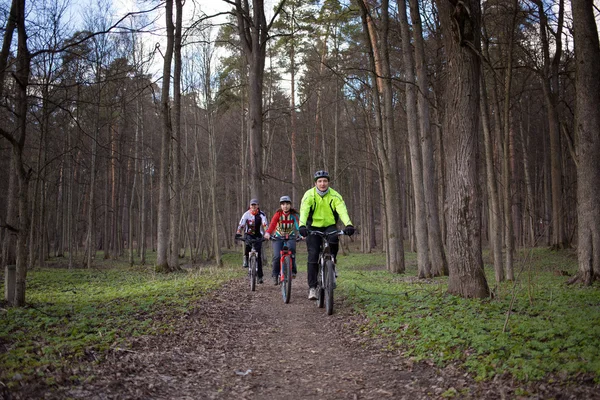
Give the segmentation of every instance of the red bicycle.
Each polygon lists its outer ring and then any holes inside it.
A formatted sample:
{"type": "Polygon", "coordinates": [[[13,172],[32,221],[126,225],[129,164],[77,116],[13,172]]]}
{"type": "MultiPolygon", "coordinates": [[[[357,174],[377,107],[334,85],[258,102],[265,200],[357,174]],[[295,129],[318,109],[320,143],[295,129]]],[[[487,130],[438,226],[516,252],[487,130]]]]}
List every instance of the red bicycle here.
{"type": "Polygon", "coordinates": [[[292,251],[288,247],[289,236],[286,235],[285,237],[273,237],[270,239],[277,241],[282,241],[283,243],[282,248],[280,252],[280,264],[279,283],[281,286],[281,291],[283,299],[286,304],[290,302],[293,274],[292,270],[293,266],[293,255],[292,251]]]}

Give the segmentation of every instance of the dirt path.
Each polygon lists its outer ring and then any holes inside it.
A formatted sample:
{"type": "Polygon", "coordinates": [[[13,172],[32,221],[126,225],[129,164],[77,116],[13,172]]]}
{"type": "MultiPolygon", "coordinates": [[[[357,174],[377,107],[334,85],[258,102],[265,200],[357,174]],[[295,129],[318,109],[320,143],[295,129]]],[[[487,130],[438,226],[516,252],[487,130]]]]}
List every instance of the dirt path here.
{"type": "MultiPolygon", "coordinates": [[[[412,363],[391,352],[380,351],[381,346],[354,334],[357,319],[341,299],[337,299],[334,315],[328,316],[307,298],[306,274],[300,274],[294,282],[291,304],[283,304],[279,288],[268,281],[250,293],[245,280],[233,281],[198,305],[179,321],[174,321],[176,333],[165,336],[146,337],[135,340],[132,350],[112,352],[105,361],[83,374],[92,373],[96,377],[92,381],[45,394],[44,398],[109,399],[389,399],[417,399],[442,398],[442,393],[456,390],[458,398],[489,399],[514,398],[513,390],[507,382],[474,383],[462,370],[450,367],[441,370],[423,363],[412,363]]],[[[590,390],[580,391],[574,388],[557,393],[557,388],[538,388],[536,395],[530,398],[590,398],[590,390]]]]}

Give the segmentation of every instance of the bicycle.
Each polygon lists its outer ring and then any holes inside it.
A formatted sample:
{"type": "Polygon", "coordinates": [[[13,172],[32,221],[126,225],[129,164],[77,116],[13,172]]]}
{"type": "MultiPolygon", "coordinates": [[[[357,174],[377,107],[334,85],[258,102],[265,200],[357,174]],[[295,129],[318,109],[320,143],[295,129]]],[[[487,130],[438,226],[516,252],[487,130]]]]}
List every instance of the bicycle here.
{"type": "MultiPolygon", "coordinates": [[[[278,241],[282,241],[283,245],[280,254],[280,264],[279,283],[281,286],[281,293],[285,304],[289,303],[291,295],[293,267],[292,252],[288,247],[287,241],[290,240],[289,236],[284,237],[272,237],[271,240],[278,241]]],[[[293,240],[299,241],[301,239],[291,239],[293,240]]]]}
{"type": "Polygon", "coordinates": [[[247,245],[251,245],[251,249],[248,255],[248,260],[244,254],[244,265],[248,265],[248,274],[250,281],[250,287],[251,291],[255,291],[257,278],[258,258],[258,252],[255,247],[256,244],[261,242],[264,240],[262,237],[258,238],[254,238],[247,235],[242,238],[236,239],[242,241],[247,245]]]}
{"type": "Polygon", "coordinates": [[[320,236],[324,239],[321,248],[319,255],[317,282],[317,306],[322,309],[325,305],[327,315],[332,315],[333,311],[334,300],[333,291],[336,286],[336,282],[335,261],[330,249],[330,237],[344,235],[344,230],[338,230],[326,233],[314,230],[309,232],[308,234],[320,236]]]}

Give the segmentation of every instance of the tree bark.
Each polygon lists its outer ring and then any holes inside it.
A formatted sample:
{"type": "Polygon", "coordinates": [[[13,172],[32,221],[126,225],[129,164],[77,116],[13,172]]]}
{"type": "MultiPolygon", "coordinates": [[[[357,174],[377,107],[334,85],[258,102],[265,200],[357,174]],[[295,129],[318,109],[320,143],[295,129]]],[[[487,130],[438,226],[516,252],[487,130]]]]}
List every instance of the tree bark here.
{"type": "Polygon", "coordinates": [[[166,0],[165,4],[166,14],[167,48],[164,56],[162,89],[161,92],[161,110],[162,128],[159,185],[159,202],[157,214],[158,225],[157,230],[157,258],[155,268],[157,271],[164,272],[169,271],[168,259],[169,239],[168,231],[169,227],[169,213],[170,205],[168,181],[169,168],[170,166],[169,157],[171,146],[171,139],[172,131],[170,111],[170,88],[171,64],[173,57],[174,36],[173,13],[173,0],[166,0]]]}
{"type": "Polygon", "coordinates": [[[479,96],[480,72],[480,0],[468,0],[454,6],[448,1],[437,1],[447,55],[447,77],[444,121],[446,159],[447,185],[453,189],[447,193],[448,209],[448,248],[449,273],[448,293],[468,298],[484,298],[490,295],[483,268],[481,244],[481,197],[479,192],[478,171],[479,96]],[[458,31],[454,29],[456,21],[460,27],[458,31]]]}
{"type": "Polygon", "coordinates": [[[408,138],[411,164],[412,179],[414,195],[415,221],[415,231],[417,251],[418,278],[432,278],[431,263],[429,255],[429,248],[425,194],[423,179],[422,154],[418,124],[416,86],[414,68],[414,59],[412,51],[405,0],[398,0],[398,13],[401,30],[404,77],[406,81],[405,89],[408,138]]]}
{"type": "Polygon", "coordinates": [[[409,0],[410,6],[410,15],[412,20],[418,93],[418,98],[417,96],[421,147],[423,167],[423,179],[425,202],[427,217],[427,226],[432,275],[437,276],[448,275],[448,268],[443,241],[438,204],[438,193],[436,183],[436,174],[434,156],[434,147],[430,119],[429,100],[426,95],[429,91],[429,81],[426,62],[421,20],[419,9],[419,2],[415,0],[409,0]]]}
{"type": "Polygon", "coordinates": [[[541,76],[543,91],[547,110],[550,145],[550,166],[551,202],[552,209],[550,222],[552,227],[551,238],[551,247],[555,249],[563,248],[567,245],[565,236],[563,216],[562,197],[563,186],[562,181],[562,148],[560,144],[560,136],[559,117],[557,108],[559,84],[559,65],[562,52],[562,44],[561,40],[564,17],[564,0],[559,0],[559,15],[557,23],[556,41],[554,45],[555,51],[554,57],[550,58],[550,45],[547,34],[548,28],[548,20],[542,0],[535,0],[538,8],[540,23],[540,38],[542,43],[543,59],[544,64],[541,76]]]}
{"type": "Polygon", "coordinates": [[[600,159],[600,78],[598,74],[598,67],[600,63],[600,43],[598,35],[598,28],[594,19],[594,9],[593,0],[572,0],[577,78],[576,83],[576,116],[577,148],[578,164],[577,173],[578,257],[578,273],[570,282],[581,282],[589,286],[596,280],[600,279],[600,169],[597,164],[600,159]]]}
{"type": "Polygon", "coordinates": [[[169,243],[170,241],[169,263],[168,270],[173,271],[180,270],[179,263],[179,258],[181,246],[180,237],[180,223],[182,210],[181,203],[181,143],[182,139],[181,118],[181,84],[182,58],[181,54],[182,38],[182,18],[183,7],[182,0],[175,0],[176,16],[174,35],[174,62],[173,85],[173,113],[171,117],[172,128],[172,142],[171,149],[172,153],[171,164],[171,175],[170,216],[169,243]]]}
{"type": "MultiPolygon", "coordinates": [[[[393,273],[403,273],[405,269],[403,242],[403,225],[401,215],[402,203],[397,200],[400,199],[397,176],[399,172],[396,157],[397,150],[393,137],[388,137],[395,133],[387,131],[393,124],[393,115],[385,115],[391,104],[391,83],[389,77],[383,70],[383,65],[386,56],[380,54],[374,21],[371,16],[366,0],[357,0],[361,10],[361,14],[371,68],[372,86],[376,132],[374,136],[374,147],[378,158],[379,170],[385,215],[385,242],[387,269],[393,273]],[[387,77],[389,86],[387,89],[383,77],[387,77]],[[383,100],[380,99],[380,93],[383,93],[383,100]],[[386,107],[386,100],[390,102],[386,107]]],[[[382,3],[382,9],[387,9],[388,1],[384,0],[385,7],[382,3]]],[[[381,40],[382,47],[387,46],[387,41],[381,40]]],[[[382,33],[386,30],[384,23],[382,33]]]]}

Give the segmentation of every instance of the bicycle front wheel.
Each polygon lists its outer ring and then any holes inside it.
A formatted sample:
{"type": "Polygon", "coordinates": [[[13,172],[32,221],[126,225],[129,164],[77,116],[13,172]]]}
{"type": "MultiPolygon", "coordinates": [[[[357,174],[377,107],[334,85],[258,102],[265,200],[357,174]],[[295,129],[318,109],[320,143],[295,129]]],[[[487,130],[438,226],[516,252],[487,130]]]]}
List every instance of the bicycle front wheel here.
{"type": "Polygon", "coordinates": [[[283,260],[281,267],[282,268],[283,280],[281,283],[281,287],[282,295],[283,299],[286,304],[289,303],[291,297],[292,277],[292,265],[290,257],[286,256],[283,260]]]}
{"type": "Polygon", "coordinates": [[[255,291],[256,286],[257,274],[257,261],[256,257],[252,257],[250,258],[249,267],[249,271],[250,287],[251,291],[255,291]]]}
{"type": "Polygon", "coordinates": [[[333,313],[334,295],[334,290],[335,274],[333,261],[329,260],[325,263],[324,277],[325,305],[327,314],[330,315],[333,313]]]}
{"type": "Polygon", "coordinates": [[[317,289],[316,288],[317,294],[317,299],[316,303],[318,308],[323,308],[324,306],[324,288],[325,284],[324,277],[324,266],[319,265],[317,289]]]}

